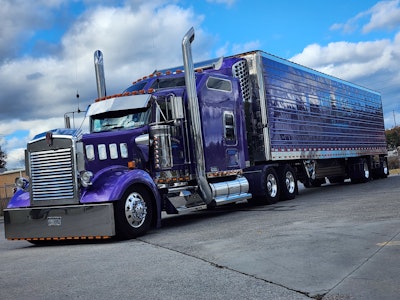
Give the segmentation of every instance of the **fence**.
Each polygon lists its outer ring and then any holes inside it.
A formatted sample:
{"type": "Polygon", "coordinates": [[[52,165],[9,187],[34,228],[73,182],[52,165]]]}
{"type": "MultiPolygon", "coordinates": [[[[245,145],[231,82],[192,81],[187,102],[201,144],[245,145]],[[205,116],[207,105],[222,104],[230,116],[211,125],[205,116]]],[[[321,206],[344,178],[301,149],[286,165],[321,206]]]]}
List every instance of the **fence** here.
{"type": "Polygon", "coordinates": [[[2,184],[4,185],[0,186],[0,216],[3,216],[3,209],[6,208],[7,205],[9,201],[13,194],[15,185],[13,184],[2,184]]]}

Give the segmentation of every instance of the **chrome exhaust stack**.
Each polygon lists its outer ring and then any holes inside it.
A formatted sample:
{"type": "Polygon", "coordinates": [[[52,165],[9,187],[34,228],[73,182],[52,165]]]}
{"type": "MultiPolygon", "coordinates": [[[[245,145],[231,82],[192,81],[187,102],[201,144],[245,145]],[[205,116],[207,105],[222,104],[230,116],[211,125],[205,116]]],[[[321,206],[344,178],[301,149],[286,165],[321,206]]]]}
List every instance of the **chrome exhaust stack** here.
{"type": "Polygon", "coordinates": [[[96,77],[97,93],[98,91],[98,98],[102,98],[106,96],[106,88],[104,72],[103,59],[103,55],[101,51],[97,49],[94,53],[94,61],[96,77]]]}
{"type": "Polygon", "coordinates": [[[183,38],[182,43],[183,62],[184,64],[186,89],[188,96],[188,105],[191,124],[191,132],[194,141],[196,164],[195,170],[196,170],[197,181],[199,188],[199,193],[206,204],[210,204],[213,200],[213,196],[210,185],[208,183],[205,172],[205,163],[203,142],[202,135],[201,121],[200,117],[199,106],[196,89],[196,84],[194,66],[192,55],[191,44],[194,39],[194,30],[192,26],[183,38]]]}

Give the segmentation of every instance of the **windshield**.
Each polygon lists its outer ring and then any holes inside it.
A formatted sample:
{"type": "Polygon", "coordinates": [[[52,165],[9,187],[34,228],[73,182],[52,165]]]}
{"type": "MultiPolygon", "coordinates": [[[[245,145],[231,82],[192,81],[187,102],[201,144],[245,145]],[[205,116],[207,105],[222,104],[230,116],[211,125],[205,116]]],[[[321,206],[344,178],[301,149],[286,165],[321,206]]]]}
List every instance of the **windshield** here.
{"type": "Polygon", "coordinates": [[[182,76],[178,76],[180,77],[175,77],[159,78],[152,83],[151,88],[156,89],[161,89],[165,88],[178,87],[185,86],[185,78],[182,76]]]}
{"type": "Polygon", "coordinates": [[[116,130],[123,129],[131,129],[141,127],[149,123],[150,109],[148,108],[138,110],[130,110],[109,112],[104,114],[94,115],[91,118],[91,126],[92,132],[100,132],[116,130]]]}

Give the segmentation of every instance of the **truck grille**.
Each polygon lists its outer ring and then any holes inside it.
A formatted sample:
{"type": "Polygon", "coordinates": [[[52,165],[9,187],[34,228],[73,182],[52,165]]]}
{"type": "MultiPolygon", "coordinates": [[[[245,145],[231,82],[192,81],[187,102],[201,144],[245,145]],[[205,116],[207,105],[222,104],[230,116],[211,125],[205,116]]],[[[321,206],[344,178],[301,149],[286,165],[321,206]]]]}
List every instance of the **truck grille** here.
{"type": "Polygon", "coordinates": [[[54,200],[61,199],[65,200],[74,198],[74,184],[73,173],[72,148],[67,148],[65,149],[61,149],[32,152],[30,154],[30,169],[32,200],[36,201],[41,200],[54,200]]]}

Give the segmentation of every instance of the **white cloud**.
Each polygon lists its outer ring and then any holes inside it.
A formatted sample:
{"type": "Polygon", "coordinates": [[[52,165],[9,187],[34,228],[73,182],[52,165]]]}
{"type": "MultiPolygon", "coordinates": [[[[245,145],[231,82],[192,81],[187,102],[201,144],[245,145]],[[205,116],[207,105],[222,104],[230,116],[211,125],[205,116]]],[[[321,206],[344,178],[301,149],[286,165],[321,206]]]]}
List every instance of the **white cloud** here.
{"type": "Polygon", "coordinates": [[[400,10],[399,3],[400,5],[400,0],[393,0],[389,1],[383,1],[379,2],[371,8],[368,12],[371,16],[369,22],[363,26],[362,32],[367,33],[371,31],[383,29],[385,30],[390,29],[398,29],[400,22],[400,10]]]}
{"type": "Polygon", "coordinates": [[[379,41],[354,43],[346,42],[340,42],[330,43],[326,46],[321,46],[317,44],[313,44],[306,47],[303,52],[291,58],[291,60],[303,65],[320,70],[320,71],[349,80],[359,79],[365,76],[370,76],[382,70],[393,69],[391,52],[396,48],[395,44],[388,40],[377,40],[379,41]]]}
{"type": "Polygon", "coordinates": [[[374,6],[367,10],[359,13],[355,16],[351,18],[345,23],[337,23],[332,25],[330,29],[333,30],[341,30],[345,33],[351,33],[357,30],[360,26],[362,27],[361,31],[365,34],[377,30],[390,30],[397,29],[400,24],[400,0],[393,0],[389,1],[383,1],[377,2],[374,6]]]}
{"type": "Polygon", "coordinates": [[[204,17],[196,15],[191,8],[183,8],[170,1],[125,1],[124,5],[112,6],[98,6],[93,0],[93,6],[73,22],[69,29],[62,37],[57,55],[43,55],[39,57],[25,56],[17,58],[12,50],[17,46],[19,41],[3,34],[15,25],[14,35],[28,34],[27,38],[32,36],[32,31],[45,25],[39,24],[34,26],[30,23],[34,17],[34,11],[43,9],[42,14],[49,13],[58,7],[62,9],[63,1],[43,1],[38,2],[32,1],[20,1],[21,9],[12,9],[10,0],[5,3],[7,15],[3,15],[6,26],[0,27],[1,45],[7,45],[0,50],[7,59],[0,63],[0,86],[2,93],[0,100],[0,136],[10,135],[17,130],[30,130],[29,137],[21,138],[21,144],[17,145],[15,140],[8,141],[5,147],[8,153],[8,168],[20,157],[12,149],[25,147],[26,143],[33,135],[54,128],[63,127],[63,114],[77,109],[78,102],[74,95],[79,92],[80,109],[84,110],[88,104],[97,98],[93,60],[93,52],[97,49],[103,50],[106,81],[108,94],[118,93],[130,85],[132,81],[149,74],[155,70],[182,64],[181,45],[182,37],[191,26],[196,28],[196,39],[193,45],[193,55],[195,60],[209,59],[211,55],[208,51],[214,38],[203,31],[200,26],[204,17]]]}

